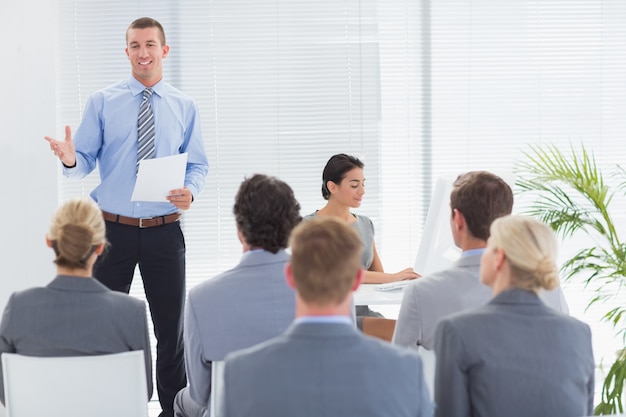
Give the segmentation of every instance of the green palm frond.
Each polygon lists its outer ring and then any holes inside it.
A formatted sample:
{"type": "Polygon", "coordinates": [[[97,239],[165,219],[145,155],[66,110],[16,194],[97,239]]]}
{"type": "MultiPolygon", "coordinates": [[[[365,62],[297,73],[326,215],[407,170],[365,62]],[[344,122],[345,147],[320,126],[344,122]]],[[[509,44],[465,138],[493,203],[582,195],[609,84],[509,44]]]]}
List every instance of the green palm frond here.
{"type": "MultiPolygon", "coordinates": [[[[515,184],[520,193],[527,193],[537,198],[525,214],[535,217],[548,225],[564,240],[582,232],[589,238],[587,247],[579,250],[562,264],[562,272],[565,279],[582,278],[586,290],[590,290],[591,297],[587,306],[618,302],[604,314],[603,320],[613,326],[617,335],[621,335],[626,340],[626,305],[618,298],[619,291],[626,283],[626,247],[620,240],[609,208],[615,195],[605,182],[602,173],[596,165],[594,155],[581,146],[578,150],[571,146],[567,155],[553,145],[535,146],[523,152],[525,160],[516,164],[515,169],[518,179],[515,184]]],[[[623,413],[622,396],[626,380],[626,349],[618,355],[603,381],[602,399],[595,409],[595,414],[623,413]]],[[[617,165],[614,175],[619,183],[615,190],[626,196],[626,170],[617,165]]]]}
{"type": "Polygon", "coordinates": [[[623,315],[626,311],[626,308],[622,307],[615,307],[607,312],[603,317],[604,320],[613,324],[616,325],[621,321],[623,315]]]}
{"type": "Polygon", "coordinates": [[[594,414],[599,415],[606,415],[610,414],[623,413],[624,409],[622,405],[622,396],[624,389],[624,383],[626,380],[626,357],[624,351],[622,351],[610,368],[605,378],[600,403],[594,408],[594,414]]]}
{"type": "Polygon", "coordinates": [[[621,250],[617,253],[595,246],[594,247],[582,249],[565,261],[562,266],[562,270],[565,274],[565,278],[569,279],[575,276],[585,275],[583,273],[589,273],[586,279],[587,285],[593,281],[604,280],[600,284],[604,285],[610,282],[618,281],[621,284],[626,284],[625,279],[626,274],[625,265],[624,254],[621,250]]]}
{"type": "Polygon", "coordinates": [[[593,156],[583,146],[578,154],[572,147],[570,155],[566,155],[553,145],[546,145],[545,147],[531,146],[529,151],[523,153],[526,160],[517,164],[516,171],[520,176],[516,183],[521,192],[533,192],[538,194],[539,198],[530,214],[549,224],[555,231],[563,236],[567,236],[578,230],[588,230],[586,225],[606,238],[611,246],[618,246],[620,242],[608,209],[613,196],[596,164],[593,156]],[[574,200],[573,195],[580,198],[574,200]]]}

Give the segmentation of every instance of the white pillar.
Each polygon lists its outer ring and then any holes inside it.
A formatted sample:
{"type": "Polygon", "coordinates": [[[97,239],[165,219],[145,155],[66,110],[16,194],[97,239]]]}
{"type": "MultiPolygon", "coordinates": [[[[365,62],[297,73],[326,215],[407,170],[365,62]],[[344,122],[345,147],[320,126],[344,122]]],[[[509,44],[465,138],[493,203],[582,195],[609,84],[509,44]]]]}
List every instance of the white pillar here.
{"type": "Polygon", "coordinates": [[[56,127],[55,91],[57,50],[56,45],[55,3],[47,0],[25,0],[15,2],[6,0],[0,7],[0,37],[3,41],[2,63],[0,67],[0,81],[2,88],[0,103],[0,191],[2,195],[0,206],[0,309],[4,309],[7,299],[13,291],[49,282],[54,276],[53,253],[45,246],[45,235],[52,215],[57,206],[57,179],[59,167],[43,138],[46,135],[57,135],[63,130],[56,127]]]}

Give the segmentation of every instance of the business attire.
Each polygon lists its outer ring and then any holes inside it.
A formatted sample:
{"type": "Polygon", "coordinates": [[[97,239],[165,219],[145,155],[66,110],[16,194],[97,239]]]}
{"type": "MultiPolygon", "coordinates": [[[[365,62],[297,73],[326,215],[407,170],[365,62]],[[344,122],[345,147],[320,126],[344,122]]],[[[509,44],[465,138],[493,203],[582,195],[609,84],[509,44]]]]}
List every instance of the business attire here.
{"type": "MultiPolygon", "coordinates": [[[[404,292],[393,336],[392,343],[401,346],[415,348],[422,346],[427,349],[433,349],[435,330],[440,320],[448,315],[484,305],[492,298],[492,290],[480,282],[480,263],[483,249],[464,251],[461,256],[452,267],[415,280],[408,284],[404,292]]],[[[556,310],[568,314],[568,308],[560,287],[544,293],[541,296],[548,305],[556,310]]]]}
{"type": "MultiPolygon", "coordinates": [[[[166,415],[173,415],[172,405],[175,394],[186,384],[182,337],[185,290],[185,243],[179,220],[180,214],[175,206],[168,202],[147,202],[131,201],[137,173],[138,114],[145,87],[132,76],[127,79],[94,93],[87,102],[81,123],[74,136],[76,151],[76,167],[62,169],[65,175],[72,178],[81,178],[93,171],[98,163],[101,182],[90,194],[102,209],[106,223],[106,235],[111,247],[106,256],[99,257],[94,267],[94,276],[111,289],[128,293],[137,263],[139,265],[147,300],[149,304],[157,341],[156,379],[159,399],[166,415]]],[[[184,184],[196,198],[204,185],[208,168],[196,105],[191,98],[161,80],[152,87],[153,93],[150,98],[155,124],[155,157],[163,157],[184,153],[188,154],[184,184]]]]}
{"type": "MultiPolygon", "coordinates": [[[[374,245],[375,231],[373,223],[368,217],[352,213],[352,215],[355,219],[355,222],[350,224],[351,227],[355,229],[358,233],[363,246],[361,258],[361,266],[367,270],[372,264],[374,256],[373,249],[374,245]]],[[[303,217],[303,221],[305,221],[316,217],[317,210],[316,212],[310,214],[303,217]]]]}
{"type": "Polygon", "coordinates": [[[244,253],[239,264],[232,269],[198,285],[189,292],[185,315],[185,355],[189,385],[178,394],[175,401],[175,416],[201,417],[206,411],[211,393],[211,370],[213,361],[221,361],[230,352],[255,345],[278,335],[285,331],[295,317],[295,294],[285,281],[284,269],[290,257],[283,248],[275,254],[264,250],[258,249],[244,253]]]}
{"type": "Polygon", "coordinates": [[[225,417],[254,416],[342,417],[347,416],[369,417],[432,416],[433,405],[428,396],[423,376],[421,359],[413,352],[396,348],[384,342],[364,335],[356,330],[348,318],[341,322],[329,321],[310,321],[299,319],[282,335],[254,347],[228,355],[224,364],[224,384],[221,415],[225,417]]]}
{"type": "MultiPolygon", "coordinates": [[[[350,224],[351,227],[356,230],[359,235],[362,244],[361,265],[365,270],[369,270],[374,258],[374,245],[375,231],[373,223],[368,217],[361,215],[351,213],[355,220],[355,222],[350,224]]],[[[375,317],[382,318],[383,315],[370,309],[368,305],[355,305],[355,318],[357,327],[361,330],[363,329],[363,317],[375,317]]],[[[305,221],[315,217],[317,212],[317,211],[303,217],[303,221],[305,221]]]]}
{"type": "Polygon", "coordinates": [[[435,352],[437,359],[435,382],[436,415],[450,417],[479,417],[496,416],[519,417],[537,416],[564,417],[593,415],[594,367],[590,329],[586,324],[546,307],[535,293],[520,289],[510,289],[500,293],[486,305],[470,311],[453,315],[441,321],[436,333],[435,352]]]}
{"type": "MultiPolygon", "coordinates": [[[[5,308],[0,326],[0,353],[16,353],[24,355],[41,357],[98,355],[138,350],[143,350],[145,359],[148,400],[152,394],[152,364],[145,303],[126,295],[113,292],[93,278],[87,278],[59,275],[45,287],[38,287],[16,292],[11,295],[5,308]]],[[[0,383],[0,397],[4,405],[4,385],[0,383]]],[[[0,382],[2,376],[0,361],[0,382]]]]}

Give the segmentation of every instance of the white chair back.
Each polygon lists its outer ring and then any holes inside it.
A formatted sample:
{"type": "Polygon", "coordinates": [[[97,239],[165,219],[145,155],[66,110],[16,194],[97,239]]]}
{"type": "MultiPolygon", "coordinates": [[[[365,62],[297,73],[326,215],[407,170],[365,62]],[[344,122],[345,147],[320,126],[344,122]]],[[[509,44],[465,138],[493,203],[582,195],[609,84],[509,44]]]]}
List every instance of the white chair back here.
{"type": "Polygon", "coordinates": [[[434,401],[434,383],[435,379],[436,357],[434,351],[425,349],[421,345],[418,350],[418,352],[422,360],[423,366],[423,370],[425,381],[432,401],[434,401]]]}
{"type": "Polygon", "coordinates": [[[37,357],[8,353],[3,353],[2,358],[6,413],[6,417],[29,417],[38,416],[61,417],[103,417],[107,416],[126,417],[147,417],[147,385],[143,350],[104,355],[65,357],[37,357]]]}
{"type": "Polygon", "coordinates": [[[224,361],[212,361],[211,368],[211,392],[209,404],[210,414],[211,417],[221,417],[222,411],[222,407],[224,382],[224,378],[223,374],[224,370],[224,361]]]}

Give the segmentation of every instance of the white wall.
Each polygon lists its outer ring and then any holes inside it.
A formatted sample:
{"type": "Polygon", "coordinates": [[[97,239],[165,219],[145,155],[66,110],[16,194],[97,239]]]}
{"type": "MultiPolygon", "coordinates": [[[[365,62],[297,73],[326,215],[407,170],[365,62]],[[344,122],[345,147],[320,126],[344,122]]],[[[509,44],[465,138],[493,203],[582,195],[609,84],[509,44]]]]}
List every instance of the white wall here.
{"type": "Polygon", "coordinates": [[[2,61],[0,67],[0,82],[2,86],[0,116],[0,176],[2,197],[0,207],[0,256],[2,272],[0,276],[0,308],[3,308],[10,294],[15,290],[47,283],[55,274],[51,251],[45,245],[45,235],[52,215],[57,205],[57,176],[60,168],[44,139],[44,135],[56,135],[58,130],[55,125],[55,71],[56,29],[54,21],[54,2],[42,0],[26,0],[22,1],[3,1],[0,7],[0,37],[3,41],[2,61]]]}

